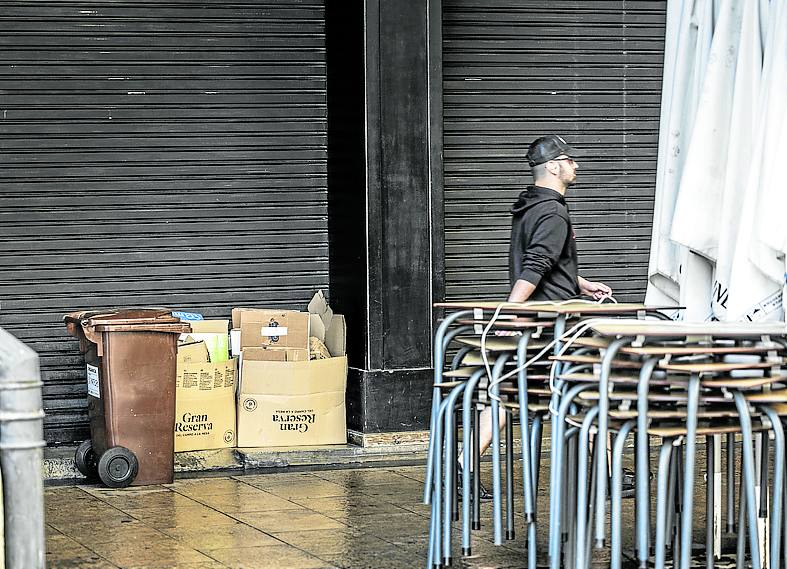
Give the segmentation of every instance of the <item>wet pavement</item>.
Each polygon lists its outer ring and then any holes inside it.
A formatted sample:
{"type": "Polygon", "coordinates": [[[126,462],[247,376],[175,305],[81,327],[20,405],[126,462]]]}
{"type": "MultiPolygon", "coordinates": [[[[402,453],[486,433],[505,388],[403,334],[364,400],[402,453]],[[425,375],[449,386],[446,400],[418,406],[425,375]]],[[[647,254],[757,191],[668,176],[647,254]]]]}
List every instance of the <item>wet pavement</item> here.
{"type": "MultiPolygon", "coordinates": [[[[77,568],[176,568],[190,569],[237,568],[396,568],[425,567],[429,508],[421,503],[424,468],[418,465],[292,472],[284,471],[177,479],[174,484],[112,490],[98,485],[50,486],[45,489],[48,567],[77,568]]],[[[473,532],[473,556],[456,558],[460,550],[456,545],[454,567],[483,568],[517,568],[525,566],[524,526],[521,515],[517,516],[515,540],[496,547],[491,541],[491,502],[482,503],[482,531],[473,532]]],[[[546,516],[540,515],[539,565],[545,563],[546,516]]],[[[538,509],[543,513],[547,506],[547,484],[540,484],[538,509]]],[[[625,525],[624,547],[633,547],[633,529],[625,525]]],[[[633,500],[623,500],[625,518],[633,515],[633,500]]],[[[696,537],[701,540],[704,522],[699,515],[695,525],[696,537]]],[[[608,560],[596,555],[593,566],[608,566],[608,560]]],[[[482,479],[489,481],[489,463],[482,467],[482,479]]],[[[516,497],[516,512],[522,512],[521,496],[516,497]]],[[[542,481],[549,474],[542,470],[542,481]]]]}
{"type": "MultiPolygon", "coordinates": [[[[286,567],[396,568],[425,566],[429,507],[421,505],[423,466],[401,466],[397,467],[263,473],[178,479],[172,484],[114,490],[95,485],[51,486],[45,489],[48,567],[93,568],[177,567],[187,569],[286,567]]],[[[474,536],[474,556],[455,565],[470,567],[521,567],[523,556],[520,540],[496,548],[487,538],[491,505],[484,504],[485,528],[474,536]]]]}

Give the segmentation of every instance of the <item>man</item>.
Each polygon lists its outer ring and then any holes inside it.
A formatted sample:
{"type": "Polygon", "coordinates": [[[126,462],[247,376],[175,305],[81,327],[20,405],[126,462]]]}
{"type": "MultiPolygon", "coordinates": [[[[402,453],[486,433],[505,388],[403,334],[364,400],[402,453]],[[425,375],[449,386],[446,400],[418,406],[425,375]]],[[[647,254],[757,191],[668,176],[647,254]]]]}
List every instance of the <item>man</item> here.
{"type": "MultiPolygon", "coordinates": [[[[511,287],[508,302],[541,301],[560,301],[583,295],[599,300],[612,295],[612,289],[604,283],[589,281],[578,275],[575,237],[564,196],[568,188],[574,184],[579,166],[575,159],[577,152],[561,136],[549,134],[532,141],[526,155],[535,183],[522,192],[511,210],[513,215],[509,259],[509,276],[511,287]]],[[[482,455],[492,442],[491,409],[486,407],[480,418],[480,451],[482,455]]],[[[506,414],[500,410],[500,427],[505,426],[506,414]]],[[[482,489],[482,498],[489,498],[488,493],[482,489]]]]}
{"type": "Polygon", "coordinates": [[[582,294],[597,299],[611,295],[612,289],[605,284],[586,280],[578,275],[575,237],[564,197],[567,189],[575,183],[578,164],[574,159],[578,154],[561,136],[547,135],[534,140],[528,149],[527,157],[535,183],[521,193],[512,210],[513,217],[509,258],[509,275],[511,289],[508,300],[514,302],[546,300],[555,301],[565,300],[582,294]]]}

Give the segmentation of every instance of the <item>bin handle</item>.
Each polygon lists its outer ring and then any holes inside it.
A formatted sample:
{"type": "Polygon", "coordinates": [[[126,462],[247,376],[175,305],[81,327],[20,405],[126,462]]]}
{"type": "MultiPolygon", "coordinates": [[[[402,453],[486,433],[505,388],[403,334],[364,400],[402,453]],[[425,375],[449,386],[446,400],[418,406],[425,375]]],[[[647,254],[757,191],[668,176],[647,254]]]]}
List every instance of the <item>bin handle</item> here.
{"type": "Polygon", "coordinates": [[[102,334],[97,332],[94,327],[90,325],[88,320],[82,320],[81,323],[83,333],[85,337],[97,346],[97,356],[102,358],[103,354],[103,347],[102,334]]]}

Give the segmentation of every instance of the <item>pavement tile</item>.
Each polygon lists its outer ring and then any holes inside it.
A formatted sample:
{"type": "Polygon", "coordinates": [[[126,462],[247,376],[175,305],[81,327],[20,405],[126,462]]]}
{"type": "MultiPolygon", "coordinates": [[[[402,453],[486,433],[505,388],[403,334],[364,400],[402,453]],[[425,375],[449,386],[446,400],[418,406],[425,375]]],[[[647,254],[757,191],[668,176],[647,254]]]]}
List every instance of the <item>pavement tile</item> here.
{"type": "Polygon", "coordinates": [[[63,534],[51,534],[47,536],[47,547],[46,554],[47,562],[56,560],[60,562],[64,560],[88,557],[99,559],[99,556],[94,553],[76,540],[69,537],[63,534]]]}
{"type": "Polygon", "coordinates": [[[181,545],[171,538],[138,543],[130,542],[126,544],[99,544],[91,545],[91,549],[106,559],[122,568],[133,567],[168,568],[178,567],[191,563],[213,563],[212,559],[189,547],[181,545]]]}
{"type": "Polygon", "coordinates": [[[231,525],[237,522],[233,518],[212,508],[202,505],[196,507],[151,509],[153,508],[129,510],[128,514],[150,526],[156,528],[195,527],[208,527],[220,525],[231,525]]]}
{"type": "Polygon", "coordinates": [[[181,543],[202,552],[207,552],[214,549],[222,549],[247,546],[251,544],[263,546],[270,545],[279,545],[280,541],[257,529],[240,522],[230,525],[212,526],[208,528],[196,526],[186,527],[164,528],[160,531],[181,543]]]}
{"type": "Polygon", "coordinates": [[[304,506],[300,505],[281,497],[256,488],[251,488],[251,491],[245,491],[239,494],[225,494],[201,496],[194,495],[194,499],[207,506],[225,513],[252,512],[278,510],[294,510],[303,509],[304,506]]]}
{"type": "Polygon", "coordinates": [[[112,539],[113,534],[123,530],[126,525],[132,526],[138,521],[125,514],[120,513],[116,516],[107,516],[97,517],[91,520],[80,519],[72,522],[65,521],[51,520],[50,525],[63,534],[81,540],[86,539],[89,537],[96,542],[112,539]]]}
{"type": "Polygon", "coordinates": [[[245,492],[254,492],[256,489],[247,482],[248,481],[227,477],[221,478],[202,478],[179,480],[166,487],[181,495],[201,497],[227,495],[239,495],[245,492]]]}
{"type": "Polygon", "coordinates": [[[417,559],[412,557],[409,552],[392,549],[388,549],[375,554],[365,551],[354,551],[339,555],[334,556],[330,555],[323,555],[322,558],[336,566],[348,569],[399,569],[415,567],[421,567],[425,565],[425,559],[417,559]]]}
{"type": "Polygon", "coordinates": [[[192,498],[173,492],[159,494],[133,495],[126,497],[110,497],[106,499],[106,503],[121,510],[137,509],[141,509],[153,507],[158,508],[170,507],[174,508],[179,507],[187,507],[196,505],[192,498]]]}
{"type": "MultiPolygon", "coordinates": [[[[226,565],[215,560],[207,559],[203,561],[189,562],[178,561],[177,569],[226,569],[226,565]]],[[[122,569],[146,569],[150,567],[155,567],[147,564],[136,565],[132,564],[130,565],[124,565],[122,569]]]]}
{"type": "Polygon", "coordinates": [[[91,495],[106,501],[114,499],[127,499],[133,496],[141,496],[153,494],[164,494],[169,493],[172,491],[165,486],[161,485],[133,486],[118,489],[110,488],[100,485],[83,485],[78,487],[91,495]]]}
{"type": "Polygon", "coordinates": [[[348,487],[359,486],[369,486],[394,483],[398,480],[400,481],[406,477],[400,475],[392,470],[368,469],[349,469],[345,470],[319,471],[313,474],[317,477],[335,483],[344,485],[348,487]]]}
{"type": "Polygon", "coordinates": [[[331,563],[288,545],[280,545],[276,546],[250,547],[212,550],[211,556],[216,560],[233,569],[297,568],[302,569],[319,569],[333,567],[331,563]]]}
{"type": "Polygon", "coordinates": [[[93,530],[87,526],[72,529],[71,537],[80,543],[91,548],[96,544],[109,547],[116,545],[151,543],[168,539],[166,535],[155,529],[138,521],[134,521],[110,528],[102,527],[93,530]]]}
{"type": "Polygon", "coordinates": [[[429,520],[407,512],[400,514],[373,514],[365,516],[357,516],[347,521],[349,525],[366,533],[388,540],[392,538],[411,536],[422,536],[428,534],[429,520]]]}
{"type": "Polygon", "coordinates": [[[311,498],[346,496],[351,494],[348,488],[342,485],[315,478],[294,482],[257,482],[253,483],[254,486],[272,494],[288,499],[298,497],[302,499],[311,498]]]}
{"type": "Polygon", "coordinates": [[[249,474],[235,475],[230,478],[243,483],[252,485],[263,486],[266,484],[279,485],[289,483],[296,483],[321,480],[313,473],[309,472],[283,472],[271,471],[258,474],[249,474]]]}
{"type": "Polygon", "coordinates": [[[422,483],[425,481],[426,474],[426,470],[425,466],[419,465],[417,466],[394,467],[389,469],[391,471],[402,476],[416,480],[422,483]]]}
{"type": "Polygon", "coordinates": [[[299,500],[308,508],[340,521],[344,521],[356,516],[375,514],[402,513],[407,512],[403,508],[378,498],[367,496],[354,496],[352,497],[339,497],[317,498],[306,500],[299,500]]]}
{"type": "Polygon", "coordinates": [[[51,559],[48,555],[45,562],[48,569],[119,569],[118,566],[107,561],[94,554],[70,558],[63,558],[51,559]]]}
{"type": "Polygon", "coordinates": [[[300,510],[271,511],[263,512],[237,513],[233,515],[237,520],[268,533],[279,531],[286,529],[290,531],[305,530],[334,529],[347,529],[346,525],[324,515],[304,509],[300,510]]]}
{"type": "Polygon", "coordinates": [[[370,552],[384,550],[391,545],[382,539],[347,528],[347,530],[332,529],[328,530],[291,531],[271,533],[271,535],[285,543],[299,548],[318,557],[348,555],[354,552],[370,552]]]}

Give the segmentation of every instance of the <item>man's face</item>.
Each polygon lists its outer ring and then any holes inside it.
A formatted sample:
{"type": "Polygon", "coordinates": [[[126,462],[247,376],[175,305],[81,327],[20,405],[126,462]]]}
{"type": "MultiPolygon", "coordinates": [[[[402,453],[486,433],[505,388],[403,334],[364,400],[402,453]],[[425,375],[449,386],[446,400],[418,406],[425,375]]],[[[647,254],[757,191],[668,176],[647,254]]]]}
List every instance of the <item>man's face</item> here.
{"type": "Polygon", "coordinates": [[[557,175],[561,182],[567,187],[572,186],[576,180],[576,172],[579,167],[577,162],[573,159],[564,155],[555,159],[559,166],[558,174],[557,175]]]}

